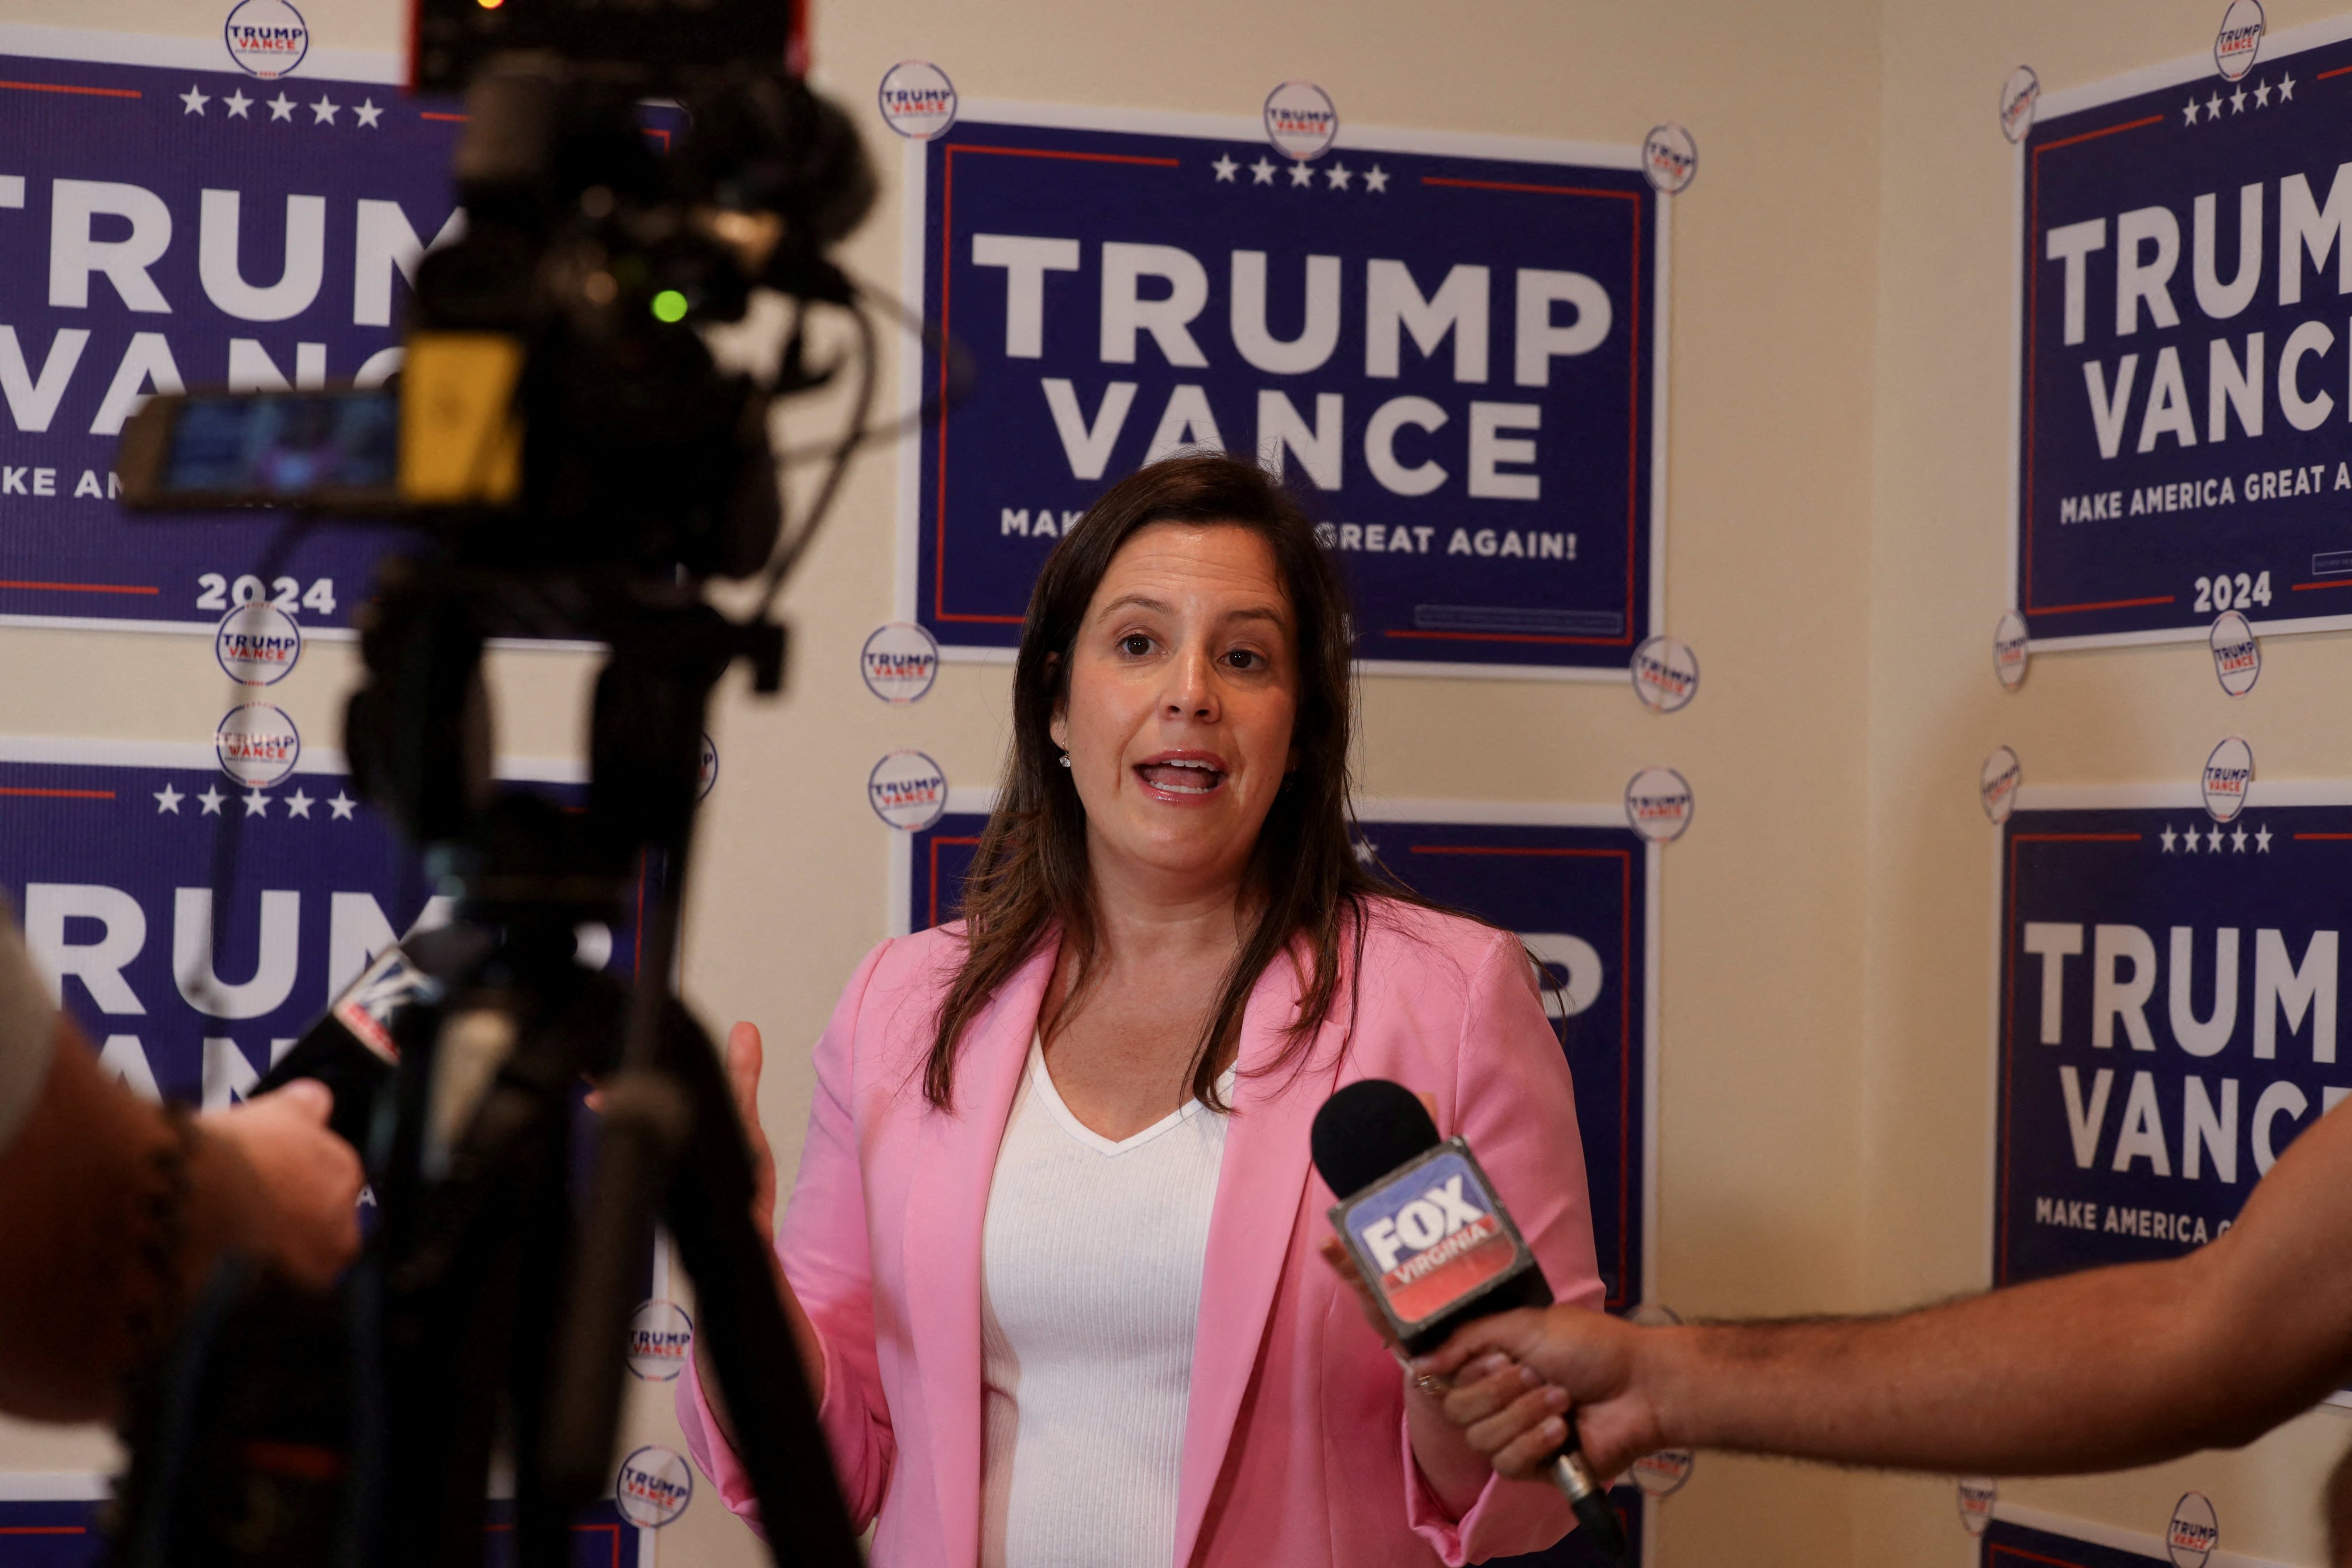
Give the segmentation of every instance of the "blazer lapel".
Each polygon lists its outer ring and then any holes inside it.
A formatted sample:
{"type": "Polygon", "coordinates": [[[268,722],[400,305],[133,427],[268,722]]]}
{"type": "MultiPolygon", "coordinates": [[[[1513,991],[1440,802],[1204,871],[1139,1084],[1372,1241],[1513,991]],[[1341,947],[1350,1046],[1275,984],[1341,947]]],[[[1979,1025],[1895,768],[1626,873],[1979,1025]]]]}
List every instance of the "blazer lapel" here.
{"type": "Polygon", "coordinates": [[[1303,1064],[1253,1077],[1283,1051],[1300,992],[1292,963],[1276,960],[1261,980],[1245,1017],[1229,1123],[1206,1249],[1180,1480],[1175,1568],[1192,1563],[1286,1266],[1298,1203],[1310,1170],[1310,1125],[1337,1077],[1339,1041],[1345,1038],[1347,1001],[1345,990],[1303,1064]]]}
{"type": "Polygon", "coordinates": [[[954,1114],[927,1113],[904,1226],[901,1266],[910,1336],[920,1370],[929,1430],[917,1436],[934,1455],[944,1564],[978,1563],[982,1449],[981,1273],[983,1224],[993,1169],[1059,944],[1050,939],[1010,981],[967,1036],[957,1063],[954,1114]]]}

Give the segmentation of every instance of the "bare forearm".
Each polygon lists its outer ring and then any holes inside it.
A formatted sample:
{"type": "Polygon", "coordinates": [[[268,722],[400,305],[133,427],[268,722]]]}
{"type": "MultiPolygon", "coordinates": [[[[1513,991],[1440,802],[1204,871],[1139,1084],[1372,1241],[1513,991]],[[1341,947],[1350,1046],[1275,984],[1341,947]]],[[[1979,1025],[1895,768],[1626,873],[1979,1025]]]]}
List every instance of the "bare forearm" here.
{"type": "Polygon", "coordinates": [[[226,1142],[196,1134],[190,1144],[173,1236],[143,1236],[181,1136],[159,1111],[104,1076],[69,1025],[59,1019],[60,1036],[40,1098],[0,1163],[0,1281],[40,1280],[39,1289],[0,1289],[0,1406],[38,1420],[86,1420],[108,1414],[131,1360],[156,1342],[224,1248],[244,1242],[257,1203],[251,1173],[226,1142]],[[142,1250],[176,1240],[176,1250],[158,1260],[142,1250]]]}
{"type": "Polygon", "coordinates": [[[1909,1468],[2031,1474],[2123,1467],[2247,1439],[2324,1394],[2333,1379],[2306,1354],[2239,1332],[2211,1268],[2195,1256],[2173,1263],[2107,1269],[2021,1287],[1895,1318],[1695,1327],[1643,1333],[1635,1342],[1639,1382],[1648,1386],[1671,1446],[1722,1447],[1909,1468]]]}

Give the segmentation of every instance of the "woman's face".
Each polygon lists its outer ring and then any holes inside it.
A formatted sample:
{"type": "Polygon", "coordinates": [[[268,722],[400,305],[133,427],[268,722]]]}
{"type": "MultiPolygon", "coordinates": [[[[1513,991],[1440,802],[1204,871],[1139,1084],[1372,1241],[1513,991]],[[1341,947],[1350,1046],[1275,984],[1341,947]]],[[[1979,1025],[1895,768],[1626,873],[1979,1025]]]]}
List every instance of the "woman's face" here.
{"type": "Polygon", "coordinates": [[[1123,873],[1212,888],[1238,879],[1289,765],[1298,690],[1295,613],[1265,540],[1240,525],[1159,523],[1140,529],[1120,548],[1093,595],[1072,650],[1066,701],[1052,721],[1051,737],[1066,752],[1087,819],[1089,854],[1097,878],[1123,873]]]}

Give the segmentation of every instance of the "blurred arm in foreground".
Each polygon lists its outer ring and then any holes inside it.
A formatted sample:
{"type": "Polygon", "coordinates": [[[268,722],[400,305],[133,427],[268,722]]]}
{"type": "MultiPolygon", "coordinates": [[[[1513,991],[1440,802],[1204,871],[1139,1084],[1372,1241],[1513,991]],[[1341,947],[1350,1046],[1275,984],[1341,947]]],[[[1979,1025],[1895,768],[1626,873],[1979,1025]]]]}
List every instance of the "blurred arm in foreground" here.
{"type": "Polygon", "coordinates": [[[323,1288],[356,1252],[360,1161],[325,1125],[332,1100],[322,1085],[304,1082],[230,1110],[178,1118],[143,1100],[106,1074],[71,1023],[53,1006],[11,921],[0,912],[0,1411],[40,1420],[78,1421],[110,1414],[127,1370],[160,1343],[223,1252],[237,1250],[309,1287],[323,1288]]]}

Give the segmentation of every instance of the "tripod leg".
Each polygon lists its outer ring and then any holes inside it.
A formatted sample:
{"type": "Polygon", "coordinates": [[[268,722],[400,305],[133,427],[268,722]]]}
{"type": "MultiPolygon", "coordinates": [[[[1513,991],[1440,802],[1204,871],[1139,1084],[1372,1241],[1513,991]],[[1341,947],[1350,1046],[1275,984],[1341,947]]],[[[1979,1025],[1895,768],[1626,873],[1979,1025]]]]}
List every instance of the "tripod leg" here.
{"type": "Polygon", "coordinates": [[[699,1334],[705,1338],[761,1512],[771,1552],[780,1568],[859,1568],[860,1555],[772,1270],[769,1239],[759,1235],[749,1215],[753,1185],[751,1158],[715,1049],[681,1006],[664,1034],[664,1066],[691,1103],[693,1131],[682,1146],[664,1211],[683,1265],[696,1284],[699,1334]]]}

